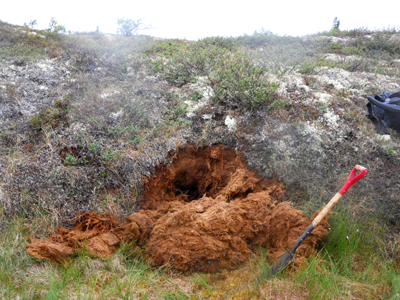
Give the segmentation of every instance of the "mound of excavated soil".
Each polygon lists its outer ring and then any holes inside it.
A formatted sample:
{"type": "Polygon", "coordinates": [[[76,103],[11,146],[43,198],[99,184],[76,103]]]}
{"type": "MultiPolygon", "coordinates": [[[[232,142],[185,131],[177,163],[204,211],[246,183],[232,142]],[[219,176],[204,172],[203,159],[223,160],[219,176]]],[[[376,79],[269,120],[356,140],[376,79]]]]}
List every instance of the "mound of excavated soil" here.
{"type": "MultiPolygon", "coordinates": [[[[261,178],[257,173],[248,169],[239,153],[221,145],[215,145],[210,148],[197,149],[189,144],[185,149],[170,156],[171,166],[160,166],[150,179],[146,178],[144,188],[145,197],[138,211],[130,215],[124,222],[119,224],[113,216],[100,216],[94,213],[86,213],[77,217],[75,225],[71,231],[61,228],[46,240],[32,239],[27,248],[29,255],[42,259],[49,259],[59,264],[72,255],[83,251],[102,258],[108,258],[122,242],[135,242],[146,250],[146,256],[156,266],[171,266],[182,271],[200,271],[213,272],[224,268],[233,269],[249,258],[252,244],[270,248],[271,260],[280,256],[287,248],[291,249],[296,240],[307,227],[311,221],[288,203],[277,201],[284,195],[284,187],[282,183],[272,179],[261,178]]],[[[316,228],[297,250],[296,256],[303,257],[311,254],[315,245],[327,232],[324,223],[316,228]]]]}

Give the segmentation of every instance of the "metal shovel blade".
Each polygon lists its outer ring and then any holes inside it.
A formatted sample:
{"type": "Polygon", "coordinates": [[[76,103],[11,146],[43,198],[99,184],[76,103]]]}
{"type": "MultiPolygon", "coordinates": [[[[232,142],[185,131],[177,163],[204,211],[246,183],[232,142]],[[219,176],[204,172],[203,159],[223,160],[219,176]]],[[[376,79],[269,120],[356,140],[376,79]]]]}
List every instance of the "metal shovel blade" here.
{"type": "Polygon", "coordinates": [[[276,261],[264,275],[263,278],[259,278],[262,279],[269,278],[274,276],[278,274],[294,261],[294,256],[292,252],[288,249],[286,249],[286,250],[282,256],[276,261]]]}

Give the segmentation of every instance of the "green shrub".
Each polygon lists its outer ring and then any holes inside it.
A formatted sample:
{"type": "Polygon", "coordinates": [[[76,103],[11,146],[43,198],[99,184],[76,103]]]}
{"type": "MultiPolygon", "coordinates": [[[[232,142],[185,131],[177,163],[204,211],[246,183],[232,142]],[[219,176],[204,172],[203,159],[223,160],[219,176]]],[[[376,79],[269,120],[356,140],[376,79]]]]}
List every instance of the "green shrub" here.
{"type": "Polygon", "coordinates": [[[198,42],[201,45],[211,45],[216,46],[221,48],[225,48],[229,50],[233,50],[237,49],[238,45],[238,44],[235,38],[227,37],[222,37],[218,36],[216,37],[208,37],[203,39],[198,42]]]}
{"type": "Polygon", "coordinates": [[[269,83],[265,75],[266,70],[261,66],[255,66],[252,61],[252,58],[248,53],[238,52],[233,55],[231,55],[220,61],[220,65],[216,69],[210,76],[211,80],[214,85],[214,96],[213,100],[218,103],[225,104],[231,107],[244,107],[247,109],[253,108],[263,104],[267,104],[279,85],[278,83],[269,83]]]}
{"type": "Polygon", "coordinates": [[[357,47],[351,47],[353,46],[347,47],[348,46],[344,47],[341,50],[342,53],[348,55],[359,55],[360,51],[357,47]]]}
{"type": "Polygon", "coordinates": [[[69,153],[67,153],[65,158],[64,160],[64,164],[67,165],[71,166],[73,165],[77,165],[78,163],[78,159],[74,157],[74,156],[69,153]]]}
{"type": "Polygon", "coordinates": [[[112,147],[109,147],[107,148],[103,151],[102,158],[108,161],[109,160],[115,159],[115,158],[119,157],[119,154],[116,152],[112,152],[112,147]]]}
{"type": "Polygon", "coordinates": [[[314,74],[315,72],[315,70],[318,66],[318,62],[314,61],[305,61],[300,64],[298,69],[297,71],[302,74],[314,74]]]}
{"type": "Polygon", "coordinates": [[[374,39],[370,40],[363,40],[359,39],[355,42],[355,46],[359,46],[364,53],[366,54],[383,53],[390,56],[395,56],[400,54],[400,45],[389,41],[388,38],[381,34],[377,34],[374,39]]]}
{"type": "Polygon", "coordinates": [[[33,58],[38,58],[46,53],[46,47],[54,41],[52,39],[48,39],[38,32],[28,30],[20,31],[21,30],[16,31],[13,27],[8,25],[4,23],[0,25],[0,58],[8,60],[29,60],[33,58]],[[36,35],[31,33],[33,32],[37,33],[36,35]]]}
{"type": "Polygon", "coordinates": [[[69,107],[71,99],[72,98],[68,97],[63,100],[56,101],[54,105],[50,108],[44,109],[38,114],[33,117],[28,123],[30,128],[33,130],[34,134],[38,134],[45,129],[56,128],[62,126],[69,126],[69,107]]]}
{"type": "Polygon", "coordinates": [[[230,51],[217,46],[197,43],[190,44],[180,47],[179,50],[172,54],[170,58],[166,61],[161,58],[162,65],[158,65],[165,79],[170,83],[177,86],[181,86],[187,83],[194,81],[196,76],[208,76],[216,67],[223,60],[230,55],[230,51]]]}
{"type": "Polygon", "coordinates": [[[255,63],[255,59],[252,55],[235,49],[230,51],[228,48],[219,46],[213,39],[206,39],[195,43],[190,43],[180,47],[166,59],[162,57],[155,60],[149,60],[150,68],[155,72],[161,73],[165,80],[173,85],[182,86],[188,83],[196,81],[196,77],[201,76],[206,76],[212,84],[214,92],[213,102],[238,108],[239,107],[247,109],[253,108],[268,102],[270,98],[274,93],[278,85],[269,83],[265,75],[267,69],[261,65],[255,63]]]}
{"type": "Polygon", "coordinates": [[[344,47],[338,44],[327,44],[321,49],[325,52],[340,52],[349,55],[358,55],[370,58],[383,59],[395,59],[400,53],[400,45],[389,41],[391,35],[399,33],[397,29],[388,29],[380,31],[371,31],[363,28],[346,31],[341,31],[334,29],[328,32],[324,32],[317,34],[319,35],[349,37],[351,38],[344,47]],[[365,35],[373,35],[373,37],[365,38],[365,35]]]}
{"type": "Polygon", "coordinates": [[[95,155],[97,155],[98,149],[98,145],[95,143],[89,143],[88,148],[88,150],[92,152],[95,155]]]}
{"type": "Polygon", "coordinates": [[[256,31],[251,35],[246,35],[246,34],[242,36],[237,38],[237,42],[244,45],[248,46],[251,48],[258,47],[267,43],[269,43],[275,38],[277,38],[276,34],[275,36],[271,31],[266,30],[262,28],[261,30],[257,31],[256,31]]]}
{"type": "Polygon", "coordinates": [[[341,53],[342,47],[342,45],[338,43],[333,43],[329,45],[328,52],[335,53],[341,53]]]}
{"type": "Polygon", "coordinates": [[[166,57],[169,57],[173,55],[177,52],[183,47],[188,44],[186,42],[179,40],[167,40],[169,41],[156,42],[153,44],[151,48],[146,51],[144,51],[148,54],[152,53],[153,54],[157,54],[162,55],[166,57]]]}

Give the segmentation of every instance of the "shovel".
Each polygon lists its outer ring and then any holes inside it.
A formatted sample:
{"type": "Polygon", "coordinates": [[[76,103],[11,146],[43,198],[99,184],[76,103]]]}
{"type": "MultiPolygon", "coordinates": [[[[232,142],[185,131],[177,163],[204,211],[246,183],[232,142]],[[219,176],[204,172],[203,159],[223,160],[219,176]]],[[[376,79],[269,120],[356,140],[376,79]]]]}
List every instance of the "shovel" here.
{"type": "Polygon", "coordinates": [[[294,254],[300,245],[309,235],[317,226],[321,221],[339,200],[355,182],[359,181],[363,177],[368,173],[368,169],[362,166],[356,165],[351,172],[346,182],[343,186],[322,210],[302,234],[298,239],[294,245],[291,252],[288,248],[285,252],[271,267],[266,273],[261,275],[260,279],[268,278],[276,275],[286,268],[288,265],[294,261],[294,254]],[[356,175],[356,171],[360,172],[356,175]]]}

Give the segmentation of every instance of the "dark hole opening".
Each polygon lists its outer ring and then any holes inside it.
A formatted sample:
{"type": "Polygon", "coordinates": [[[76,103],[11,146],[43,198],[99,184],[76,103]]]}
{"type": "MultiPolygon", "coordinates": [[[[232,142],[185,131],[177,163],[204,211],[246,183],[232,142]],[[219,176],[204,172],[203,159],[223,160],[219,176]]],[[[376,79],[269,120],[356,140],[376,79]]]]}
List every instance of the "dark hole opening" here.
{"type": "Polygon", "coordinates": [[[197,200],[202,197],[202,195],[199,190],[197,185],[191,185],[177,184],[175,185],[176,189],[175,196],[184,195],[186,195],[189,202],[194,201],[192,200],[197,200]]]}

